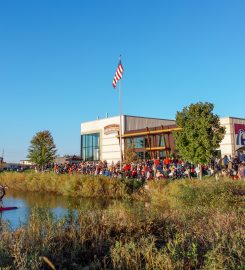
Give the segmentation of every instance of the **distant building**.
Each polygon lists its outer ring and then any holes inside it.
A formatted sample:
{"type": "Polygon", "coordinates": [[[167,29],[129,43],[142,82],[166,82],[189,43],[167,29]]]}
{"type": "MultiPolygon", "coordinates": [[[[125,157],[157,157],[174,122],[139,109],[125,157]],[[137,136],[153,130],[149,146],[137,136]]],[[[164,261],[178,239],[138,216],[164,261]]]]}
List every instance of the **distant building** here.
{"type": "Polygon", "coordinates": [[[58,164],[62,164],[69,163],[69,161],[67,157],[57,157],[54,159],[54,163],[58,164]]]}
{"type": "Polygon", "coordinates": [[[59,164],[63,164],[67,163],[68,164],[79,163],[81,162],[81,158],[78,156],[75,155],[71,156],[57,157],[54,159],[54,163],[59,164]]]}
{"type": "Polygon", "coordinates": [[[30,166],[35,164],[29,160],[20,160],[19,164],[22,165],[27,165],[30,166]]]}

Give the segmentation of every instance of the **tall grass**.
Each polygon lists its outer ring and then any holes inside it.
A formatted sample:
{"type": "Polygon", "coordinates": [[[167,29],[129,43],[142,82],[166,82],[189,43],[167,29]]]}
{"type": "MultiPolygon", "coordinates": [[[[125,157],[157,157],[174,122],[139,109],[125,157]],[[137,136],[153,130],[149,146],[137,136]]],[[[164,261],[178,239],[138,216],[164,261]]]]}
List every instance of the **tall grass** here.
{"type": "Polygon", "coordinates": [[[124,198],[128,198],[134,194],[136,197],[140,189],[143,185],[143,181],[134,180],[134,181],[122,179],[112,178],[101,176],[86,175],[72,174],[59,175],[52,173],[28,173],[8,172],[0,173],[0,183],[4,184],[8,186],[13,189],[26,191],[55,193],[57,194],[74,197],[100,197],[117,199],[124,198]]]}
{"type": "Polygon", "coordinates": [[[118,209],[112,208],[104,210],[89,211],[81,212],[77,215],[71,213],[61,220],[56,220],[49,211],[34,209],[30,217],[29,225],[12,232],[6,230],[1,233],[0,246],[0,267],[9,267],[9,269],[46,269],[46,263],[41,258],[46,257],[58,269],[181,269],[244,269],[245,263],[244,255],[245,251],[245,217],[236,213],[224,213],[217,210],[212,212],[210,216],[205,215],[195,220],[186,220],[182,215],[178,216],[175,212],[153,214],[151,213],[139,216],[132,209],[122,207],[118,209]]]}
{"type": "Polygon", "coordinates": [[[199,211],[202,207],[215,208],[221,208],[234,207],[238,203],[238,207],[239,209],[240,201],[244,201],[245,195],[245,181],[241,180],[237,181],[226,179],[217,181],[213,178],[209,178],[201,181],[199,180],[188,180],[166,181],[158,182],[154,181],[149,183],[148,186],[149,193],[153,203],[162,206],[169,205],[173,208],[179,208],[188,210],[193,207],[199,207],[199,211]]]}

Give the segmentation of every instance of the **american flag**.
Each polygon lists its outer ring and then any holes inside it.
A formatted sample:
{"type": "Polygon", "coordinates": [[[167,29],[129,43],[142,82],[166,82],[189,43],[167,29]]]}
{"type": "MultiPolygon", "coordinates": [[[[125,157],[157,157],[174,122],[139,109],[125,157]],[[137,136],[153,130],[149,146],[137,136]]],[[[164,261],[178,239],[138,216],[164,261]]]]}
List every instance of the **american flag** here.
{"type": "Polygon", "coordinates": [[[115,75],[114,74],[114,78],[112,84],[115,89],[116,87],[117,81],[121,79],[122,77],[122,75],[124,70],[120,59],[115,75]]]}

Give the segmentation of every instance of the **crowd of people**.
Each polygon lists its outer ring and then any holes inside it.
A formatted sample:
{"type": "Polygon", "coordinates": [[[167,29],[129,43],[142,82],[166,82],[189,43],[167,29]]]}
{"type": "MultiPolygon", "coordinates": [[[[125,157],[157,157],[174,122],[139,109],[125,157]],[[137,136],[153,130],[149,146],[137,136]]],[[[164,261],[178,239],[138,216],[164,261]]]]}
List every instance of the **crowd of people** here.
{"type": "MultiPolygon", "coordinates": [[[[204,176],[212,176],[218,179],[224,177],[228,177],[235,180],[245,179],[245,158],[241,159],[225,155],[223,158],[217,158],[212,160],[209,164],[205,164],[200,166],[192,164],[188,162],[184,162],[180,159],[167,157],[163,159],[156,158],[158,159],[145,160],[123,164],[122,169],[119,162],[110,164],[106,161],[85,161],[73,163],[57,164],[57,162],[46,167],[46,171],[52,171],[57,174],[66,174],[64,173],[75,174],[100,175],[111,177],[122,178],[128,178],[145,180],[158,179],[156,180],[165,179],[169,179],[196,178],[200,176],[200,172],[204,176]]],[[[2,206],[2,200],[5,194],[5,190],[6,186],[0,185],[0,209],[2,206]]]]}
{"type": "Polygon", "coordinates": [[[180,159],[165,157],[167,158],[161,159],[144,160],[137,162],[132,162],[127,164],[123,164],[121,171],[119,162],[110,164],[106,161],[99,161],[95,162],[89,161],[85,161],[77,163],[53,164],[51,168],[55,173],[60,174],[67,173],[72,174],[76,173],[94,175],[101,175],[122,178],[129,178],[144,179],[148,180],[153,179],[169,179],[192,178],[199,177],[201,172],[203,176],[213,176],[217,179],[221,177],[229,177],[233,179],[245,179],[245,161],[241,161],[236,157],[225,156],[219,159],[217,158],[212,160],[209,164],[205,164],[201,166],[195,165],[188,162],[184,162],[180,159]]]}

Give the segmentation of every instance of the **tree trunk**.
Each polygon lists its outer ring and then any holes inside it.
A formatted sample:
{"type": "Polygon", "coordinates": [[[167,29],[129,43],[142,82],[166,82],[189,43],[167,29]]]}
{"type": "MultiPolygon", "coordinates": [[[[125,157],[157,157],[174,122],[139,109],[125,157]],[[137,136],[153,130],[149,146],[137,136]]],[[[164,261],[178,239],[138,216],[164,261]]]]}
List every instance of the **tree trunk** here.
{"type": "Polygon", "coordinates": [[[199,179],[202,180],[202,167],[199,163],[198,165],[199,171],[199,179]]]}

